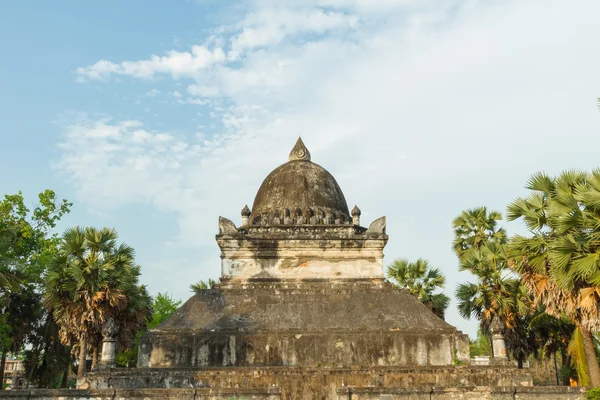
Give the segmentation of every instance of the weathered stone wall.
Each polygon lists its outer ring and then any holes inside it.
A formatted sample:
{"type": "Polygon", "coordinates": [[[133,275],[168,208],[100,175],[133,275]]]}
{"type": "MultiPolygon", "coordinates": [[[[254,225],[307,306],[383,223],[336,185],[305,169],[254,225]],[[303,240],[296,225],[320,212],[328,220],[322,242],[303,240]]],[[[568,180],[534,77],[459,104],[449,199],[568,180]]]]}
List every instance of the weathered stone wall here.
{"type": "Polygon", "coordinates": [[[137,400],[157,399],[176,400],[243,400],[277,400],[281,399],[279,388],[235,390],[227,389],[220,390],[214,389],[192,389],[102,389],[82,390],[40,389],[9,391],[0,391],[0,399],[27,400],[137,400]]]}
{"type": "Polygon", "coordinates": [[[217,235],[217,242],[221,250],[222,279],[243,280],[258,278],[296,279],[319,278],[344,279],[369,278],[383,278],[383,250],[387,241],[387,235],[382,232],[366,232],[365,228],[349,225],[338,226],[330,225],[316,226],[254,226],[242,231],[232,228],[217,235]]]}
{"type": "Polygon", "coordinates": [[[259,281],[240,283],[225,280],[217,288],[203,291],[190,299],[169,319],[145,335],[140,342],[138,367],[178,367],[265,366],[403,366],[452,365],[456,358],[464,359],[466,342],[456,329],[436,316],[405,289],[400,289],[380,279],[338,280],[282,281],[259,281]]]}
{"type": "Polygon", "coordinates": [[[338,399],[357,400],[584,400],[585,388],[558,387],[476,387],[442,388],[438,387],[424,388],[405,388],[391,389],[369,388],[354,388],[349,387],[337,389],[338,399]]]}
{"type": "MultiPolygon", "coordinates": [[[[510,387],[489,388],[481,387],[439,388],[440,387],[390,389],[339,387],[333,397],[316,393],[301,395],[301,397],[287,397],[296,400],[311,400],[320,399],[343,400],[584,400],[584,388],[552,387],[514,388],[510,387]]],[[[235,400],[278,400],[284,398],[278,388],[273,387],[268,389],[249,390],[180,389],[135,389],[49,390],[39,389],[12,391],[0,391],[0,399],[25,400],[145,400],[157,399],[178,400],[235,400]]]]}
{"type": "Polygon", "coordinates": [[[395,388],[419,388],[444,387],[503,386],[520,387],[532,385],[531,377],[525,371],[510,367],[464,367],[433,367],[399,368],[384,367],[368,368],[341,368],[321,367],[317,368],[285,367],[250,368],[230,367],[203,369],[155,369],[141,368],[136,370],[130,369],[115,369],[105,372],[92,373],[89,377],[92,388],[193,388],[250,389],[281,388],[282,399],[288,400],[299,399],[337,399],[337,390],[341,387],[370,388],[381,390],[391,390],[395,388]]]}
{"type": "Polygon", "coordinates": [[[155,338],[150,335],[140,344],[143,354],[149,354],[148,365],[152,367],[184,366],[203,367],[226,366],[298,366],[314,367],[321,365],[325,366],[378,365],[413,365],[432,366],[452,364],[452,350],[454,334],[417,334],[412,332],[348,333],[319,334],[315,333],[247,334],[231,332],[225,335],[216,333],[186,334],[161,334],[155,338]]]}

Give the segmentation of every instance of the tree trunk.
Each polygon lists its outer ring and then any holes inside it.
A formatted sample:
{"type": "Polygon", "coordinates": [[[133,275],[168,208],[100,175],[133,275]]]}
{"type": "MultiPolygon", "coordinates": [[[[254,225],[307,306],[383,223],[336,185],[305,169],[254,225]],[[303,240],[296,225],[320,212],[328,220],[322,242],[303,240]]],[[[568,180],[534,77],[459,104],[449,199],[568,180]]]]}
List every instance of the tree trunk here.
{"type": "Polygon", "coordinates": [[[583,336],[585,355],[587,365],[590,378],[590,382],[592,387],[596,387],[600,386],[600,366],[597,359],[593,342],[592,336],[590,331],[581,327],[582,336],[583,336]]]}
{"type": "MultiPolygon", "coordinates": [[[[30,368],[28,375],[26,387],[24,384],[24,387],[29,388],[35,368],[35,365],[38,365],[38,359],[40,351],[36,345],[30,368]]],[[[44,334],[43,339],[44,350],[47,350],[48,346],[47,340],[51,321],[51,313],[48,313],[46,318],[44,334]]]]}
{"type": "Polygon", "coordinates": [[[524,358],[523,356],[519,356],[517,360],[518,362],[518,369],[523,369],[524,358]]]}
{"type": "Polygon", "coordinates": [[[80,344],[79,362],[77,376],[78,379],[83,378],[85,374],[86,370],[86,364],[87,348],[87,344],[86,340],[82,340],[80,344]]]}
{"type": "Polygon", "coordinates": [[[6,360],[6,352],[3,352],[1,357],[0,364],[0,390],[3,390],[4,384],[4,375],[6,360]]]}
{"type": "Polygon", "coordinates": [[[69,369],[70,371],[70,364],[69,364],[63,373],[60,388],[67,388],[69,369]]]}
{"type": "MultiPolygon", "coordinates": [[[[563,367],[564,366],[570,366],[571,364],[571,358],[565,351],[561,352],[562,357],[561,358],[563,367]]],[[[570,385],[570,380],[569,376],[565,375],[562,379],[562,383],[565,387],[570,385]]]]}
{"type": "Polygon", "coordinates": [[[98,357],[98,347],[96,346],[94,346],[92,354],[92,360],[91,369],[94,370],[97,365],[98,357]]]}
{"type": "Polygon", "coordinates": [[[560,386],[559,373],[557,361],[556,354],[556,350],[553,354],[553,358],[554,362],[555,372],[556,382],[557,386],[560,386]]]}

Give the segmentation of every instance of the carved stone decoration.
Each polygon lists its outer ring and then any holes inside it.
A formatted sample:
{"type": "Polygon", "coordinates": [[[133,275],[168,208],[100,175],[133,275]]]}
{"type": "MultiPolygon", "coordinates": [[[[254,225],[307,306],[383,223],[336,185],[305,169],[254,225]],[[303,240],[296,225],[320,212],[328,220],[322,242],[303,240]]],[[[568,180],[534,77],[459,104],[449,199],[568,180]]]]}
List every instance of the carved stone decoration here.
{"type": "Polygon", "coordinates": [[[118,332],[118,327],[116,323],[113,318],[109,318],[104,324],[102,328],[103,341],[102,342],[102,350],[101,359],[97,369],[105,369],[112,368],[116,366],[115,358],[116,352],[116,336],[118,332]]]}
{"type": "Polygon", "coordinates": [[[118,331],[118,327],[116,323],[113,318],[109,318],[104,324],[102,330],[102,334],[104,338],[113,338],[117,335],[118,331]]]}
{"type": "Polygon", "coordinates": [[[232,221],[228,219],[223,217],[219,217],[219,233],[222,234],[229,234],[238,233],[237,229],[235,225],[232,221]]]}
{"type": "Polygon", "coordinates": [[[242,220],[242,227],[247,227],[250,223],[250,221],[251,211],[247,205],[245,205],[241,212],[242,220]]]}
{"type": "Polygon", "coordinates": [[[331,213],[327,213],[324,220],[324,224],[326,224],[330,225],[334,223],[335,222],[334,219],[333,215],[331,213]]]}
{"type": "Polygon", "coordinates": [[[311,157],[310,153],[304,144],[301,138],[299,137],[295,145],[291,151],[289,155],[289,161],[310,161],[311,157]]]}
{"type": "Polygon", "coordinates": [[[241,212],[241,215],[247,217],[249,217],[251,215],[251,211],[248,206],[249,205],[245,205],[241,212]]]}
{"type": "Polygon", "coordinates": [[[360,225],[360,222],[361,210],[355,205],[351,212],[353,223],[353,225],[360,225]]]}
{"type": "Polygon", "coordinates": [[[504,331],[504,326],[499,317],[498,316],[494,316],[490,325],[490,331],[492,334],[493,356],[493,361],[496,363],[503,363],[509,358],[507,358],[505,341],[503,333],[504,331]]]}
{"type": "Polygon", "coordinates": [[[504,328],[502,323],[499,317],[495,315],[492,319],[490,326],[490,332],[493,334],[502,334],[504,328]]]}
{"type": "Polygon", "coordinates": [[[293,220],[290,215],[290,211],[289,209],[285,209],[284,214],[283,221],[285,225],[289,225],[293,223],[293,220]]]}
{"type": "Polygon", "coordinates": [[[385,234],[386,228],[386,218],[385,216],[377,219],[371,223],[366,232],[367,233],[381,233],[385,234]]]}

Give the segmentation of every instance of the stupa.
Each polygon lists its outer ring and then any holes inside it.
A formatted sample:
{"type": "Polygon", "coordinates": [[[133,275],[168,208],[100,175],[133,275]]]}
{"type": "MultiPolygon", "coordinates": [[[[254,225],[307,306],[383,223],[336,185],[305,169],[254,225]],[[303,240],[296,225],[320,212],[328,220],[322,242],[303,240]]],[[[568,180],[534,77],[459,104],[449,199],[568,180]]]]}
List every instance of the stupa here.
{"type": "MultiPolygon", "coordinates": [[[[533,389],[531,376],[505,362],[486,367],[469,365],[468,337],[440,318],[408,292],[386,281],[383,270],[384,249],[388,240],[385,217],[378,218],[366,227],[361,224],[361,210],[356,206],[350,211],[340,186],[329,172],[314,162],[302,140],[298,139],[286,163],[276,168],[265,178],[256,195],[252,207],[242,207],[240,225],[220,216],[216,239],[221,251],[221,274],[219,284],[193,295],[174,315],[141,338],[137,369],[110,368],[112,357],[107,355],[109,367],[88,375],[89,399],[109,395],[115,398],[264,399],[499,399],[516,398],[515,393],[526,393],[522,399],[536,398],[557,399],[567,393],[562,389],[533,389]]],[[[502,336],[498,334],[494,345],[503,346],[502,336]]],[[[573,391],[573,400],[582,394],[573,391]]]]}
{"type": "Polygon", "coordinates": [[[311,154],[299,138],[286,163],[273,170],[260,186],[251,209],[243,207],[240,227],[224,217],[219,217],[219,232],[216,239],[221,251],[221,276],[219,286],[193,296],[168,320],[148,333],[140,344],[138,366],[151,368],[253,366],[280,366],[311,367],[322,365],[343,367],[402,366],[448,366],[469,350],[464,335],[434,314],[409,293],[385,281],[383,273],[383,251],[387,241],[385,216],[377,219],[366,228],[360,225],[361,211],[355,206],[350,213],[341,188],[329,172],[311,160],[311,154]]]}

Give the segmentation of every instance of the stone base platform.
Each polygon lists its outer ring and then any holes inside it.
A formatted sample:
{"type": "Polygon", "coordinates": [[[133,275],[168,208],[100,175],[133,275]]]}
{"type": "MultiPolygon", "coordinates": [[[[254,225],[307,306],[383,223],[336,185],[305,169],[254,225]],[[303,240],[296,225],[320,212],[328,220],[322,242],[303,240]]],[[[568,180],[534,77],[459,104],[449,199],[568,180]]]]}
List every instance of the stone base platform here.
{"type": "MultiPolygon", "coordinates": [[[[114,369],[89,374],[88,378],[90,386],[93,390],[110,390],[117,387],[117,392],[124,390],[182,389],[186,388],[207,391],[236,391],[238,398],[264,398],[243,395],[248,391],[261,391],[262,395],[276,395],[283,399],[348,399],[347,390],[351,388],[353,399],[373,399],[394,392],[401,391],[405,397],[380,397],[384,399],[404,398],[409,399],[425,399],[430,397],[406,397],[412,391],[424,396],[431,392],[432,388],[464,388],[485,387],[490,390],[503,387],[513,391],[532,387],[532,379],[526,370],[519,370],[513,367],[456,366],[440,367],[397,367],[341,368],[321,366],[313,368],[293,367],[230,367],[199,369],[155,368],[123,369],[114,369]],[[345,390],[346,395],[340,394],[345,390]]],[[[253,392],[252,396],[259,396],[253,392]]]]}
{"type": "Polygon", "coordinates": [[[585,388],[575,387],[562,387],[551,386],[547,387],[476,387],[442,388],[435,387],[410,389],[406,388],[392,389],[370,388],[341,388],[337,390],[338,399],[361,400],[560,400],[581,400],[585,398],[585,388]]]}
{"type": "Polygon", "coordinates": [[[79,390],[55,389],[40,389],[5,391],[0,391],[0,399],[27,400],[145,400],[149,399],[174,400],[247,400],[278,400],[282,398],[279,388],[259,389],[208,389],[191,389],[101,389],[79,390]]]}
{"type": "Polygon", "coordinates": [[[106,371],[90,373],[88,377],[91,389],[115,388],[257,388],[280,387],[284,392],[293,391],[298,387],[305,389],[314,388],[331,393],[340,387],[380,387],[384,388],[421,387],[501,386],[514,387],[533,386],[532,379],[526,370],[519,370],[512,366],[459,366],[425,367],[367,367],[345,368],[322,366],[312,368],[300,367],[230,367],[198,369],[194,368],[161,368],[113,369],[106,371]]]}
{"type": "Polygon", "coordinates": [[[337,389],[334,397],[303,395],[299,397],[286,397],[279,388],[273,387],[266,389],[210,389],[200,388],[178,389],[102,389],[80,390],[41,389],[6,391],[0,391],[0,399],[25,400],[150,400],[158,399],[179,400],[270,400],[288,399],[307,400],[325,399],[348,400],[584,400],[585,388],[559,387],[472,387],[450,388],[433,387],[413,388],[364,388],[342,387],[337,389]]]}

